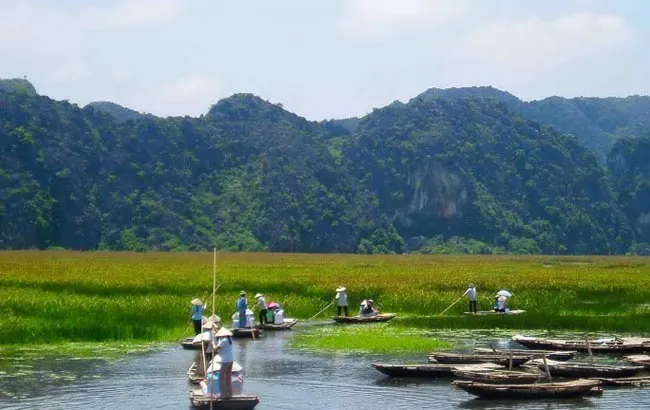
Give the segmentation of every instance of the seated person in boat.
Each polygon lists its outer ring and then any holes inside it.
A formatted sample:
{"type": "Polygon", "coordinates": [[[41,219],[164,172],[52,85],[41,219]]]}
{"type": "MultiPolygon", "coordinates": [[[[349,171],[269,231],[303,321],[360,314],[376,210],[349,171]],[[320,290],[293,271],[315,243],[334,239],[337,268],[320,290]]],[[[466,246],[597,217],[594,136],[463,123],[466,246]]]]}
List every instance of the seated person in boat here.
{"type": "Polygon", "coordinates": [[[284,324],[285,314],[285,312],[283,308],[279,305],[277,305],[274,309],[274,318],[273,323],[276,325],[280,325],[284,324]]]}
{"type": "MultiPolygon", "coordinates": [[[[200,381],[200,387],[205,397],[210,397],[211,393],[214,399],[216,398],[220,392],[219,383],[222,359],[221,355],[216,355],[209,365],[207,377],[200,381]]],[[[243,369],[237,362],[233,362],[232,373],[231,371],[232,385],[232,391],[233,395],[238,395],[242,394],[243,386],[243,374],[241,373],[243,369]]]]}
{"type": "Polygon", "coordinates": [[[372,299],[367,299],[369,300],[364,300],[361,304],[359,315],[361,317],[376,317],[377,315],[377,310],[375,309],[374,302],[372,299]]]}
{"type": "Polygon", "coordinates": [[[505,313],[506,311],[506,304],[507,298],[504,296],[497,295],[495,298],[494,311],[496,312],[500,312],[505,313]]]}

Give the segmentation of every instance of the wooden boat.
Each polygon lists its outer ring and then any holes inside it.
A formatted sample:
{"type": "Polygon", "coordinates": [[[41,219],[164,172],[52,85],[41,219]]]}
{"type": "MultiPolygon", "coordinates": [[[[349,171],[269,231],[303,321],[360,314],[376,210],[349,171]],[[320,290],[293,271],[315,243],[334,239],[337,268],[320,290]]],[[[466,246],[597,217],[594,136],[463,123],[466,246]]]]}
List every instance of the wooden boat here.
{"type": "Polygon", "coordinates": [[[520,366],[531,359],[529,356],[525,356],[513,355],[513,357],[495,354],[469,354],[447,353],[440,352],[428,354],[428,358],[429,362],[452,364],[462,364],[485,363],[495,363],[504,366],[509,366],[511,362],[514,367],[520,366]]]}
{"type": "Polygon", "coordinates": [[[183,349],[190,350],[201,350],[201,343],[194,343],[193,341],[194,337],[189,337],[185,339],[180,343],[183,349]]]}
{"type": "Polygon", "coordinates": [[[636,365],[640,365],[647,369],[650,369],[650,355],[629,355],[624,357],[623,356],[623,360],[632,363],[636,365]]]}
{"type": "Polygon", "coordinates": [[[298,320],[296,319],[286,319],[285,318],[284,323],[281,324],[267,323],[255,326],[259,329],[268,330],[289,330],[297,324],[298,320]]]}
{"type": "MultiPolygon", "coordinates": [[[[186,373],[188,377],[188,383],[193,384],[199,384],[204,378],[204,372],[199,367],[199,363],[193,361],[186,373]]],[[[241,372],[242,368],[240,364],[235,361],[233,363],[232,372],[236,374],[237,372],[241,372]]]]}
{"type": "Polygon", "coordinates": [[[616,378],[603,378],[597,377],[592,379],[600,381],[602,385],[615,386],[639,386],[646,385],[650,384],[650,376],[645,376],[641,377],[616,378]]]}
{"type": "Polygon", "coordinates": [[[384,314],[379,314],[373,317],[368,317],[352,316],[348,317],[344,316],[336,316],[332,317],[332,321],[333,320],[340,323],[363,323],[384,322],[388,321],[396,317],[396,314],[388,313],[382,313],[384,314]]]}
{"type": "Polygon", "coordinates": [[[476,348],[474,351],[481,354],[494,354],[507,355],[511,354],[518,356],[522,356],[526,355],[532,359],[543,356],[549,359],[559,361],[564,361],[572,359],[578,351],[562,351],[544,350],[522,349],[500,349],[480,348],[476,348]]]}
{"type": "Polygon", "coordinates": [[[257,328],[235,328],[237,329],[232,329],[232,333],[233,333],[232,337],[235,338],[250,338],[254,339],[260,336],[261,332],[261,330],[257,328]]]}
{"type": "Polygon", "coordinates": [[[541,379],[543,377],[538,373],[533,373],[517,371],[497,370],[456,370],[452,373],[458,377],[484,383],[509,384],[515,384],[532,383],[541,379]]]}
{"type": "Polygon", "coordinates": [[[247,410],[254,409],[259,402],[259,398],[255,395],[238,395],[227,398],[215,398],[211,399],[203,394],[200,388],[194,388],[190,390],[190,401],[193,408],[198,409],[230,410],[247,410]]]}
{"type": "Polygon", "coordinates": [[[481,398],[492,399],[538,399],[557,398],[580,397],[602,393],[599,380],[594,380],[581,379],[573,381],[550,383],[518,384],[497,384],[481,383],[473,381],[452,381],[453,385],[481,398]]]}
{"type": "Polygon", "coordinates": [[[588,344],[586,340],[573,340],[549,339],[517,335],[511,339],[529,348],[560,350],[574,350],[587,353],[590,349],[592,353],[611,353],[640,352],[650,349],[650,341],[643,339],[622,339],[618,338],[600,339],[591,339],[588,344]]]}
{"type": "Polygon", "coordinates": [[[463,312],[467,315],[479,316],[486,315],[494,316],[513,315],[518,315],[526,313],[526,310],[522,310],[518,309],[516,310],[512,310],[505,312],[485,311],[479,311],[475,313],[473,312],[463,312]]]}
{"type": "Polygon", "coordinates": [[[391,377],[415,377],[428,378],[453,377],[453,372],[457,370],[468,369],[482,370],[500,368],[500,366],[491,363],[473,364],[474,365],[429,363],[427,364],[389,364],[373,363],[372,366],[379,371],[391,377]]]}
{"type": "Polygon", "coordinates": [[[529,362],[544,371],[547,365],[552,377],[565,377],[578,378],[583,377],[587,378],[602,377],[628,377],[636,374],[643,370],[643,366],[625,366],[605,364],[594,364],[582,362],[559,362],[551,360],[547,360],[545,365],[541,359],[536,359],[529,362]]]}

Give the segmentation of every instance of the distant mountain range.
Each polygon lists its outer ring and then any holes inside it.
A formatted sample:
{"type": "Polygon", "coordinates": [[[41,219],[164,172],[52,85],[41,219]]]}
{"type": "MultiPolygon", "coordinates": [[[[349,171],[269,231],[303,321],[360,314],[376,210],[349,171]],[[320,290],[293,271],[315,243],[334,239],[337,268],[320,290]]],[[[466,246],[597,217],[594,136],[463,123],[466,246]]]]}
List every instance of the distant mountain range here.
{"type": "Polygon", "coordinates": [[[83,107],[38,95],[26,80],[0,80],[0,235],[0,249],[63,247],[73,249],[190,250],[217,247],[228,250],[386,253],[393,252],[476,253],[617,254],[650,249],[650,148],[649,97],[548,99],[528,103],[492,87],[430,89],[406,103],[391,104],[360,118],[316,122],[307,120],[251,94],[237,94],[218,102],[201,118],[180,117],[160,118],[107,102],[95,102],[83,107]]]}

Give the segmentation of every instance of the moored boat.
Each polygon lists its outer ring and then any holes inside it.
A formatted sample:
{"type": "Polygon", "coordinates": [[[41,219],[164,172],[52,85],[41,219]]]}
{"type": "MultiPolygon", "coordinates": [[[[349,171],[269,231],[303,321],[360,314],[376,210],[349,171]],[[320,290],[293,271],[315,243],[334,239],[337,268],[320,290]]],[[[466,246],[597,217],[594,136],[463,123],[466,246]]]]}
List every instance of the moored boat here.
{"type": "Polygon", "coordinates": [[[468,354],[450,353],[438,352],[429,354],[428,357],[429,362],[452,364],[462,364],[485,363],[494,363],[503,366],[510,366],[510,364],[515,367],[520,366],[524,363],[530,360],[529,356],[512,355],[512,357],[498,354],[468,354]]]}
{"type": "Polygon", "coordinates": [[[295,326],[296,325],[298,321],[297,319],[293,319],[285,318],[283,323],[281,324],[267,323],[255,326],[259,329],[268,330],[288,330],[295,326]]]}
{"type": "Polygon", "coordinates": [[[536,373],[517,371],[512,371],[491,369],[489,370],[457,370],[453,371],[454,375],[463,379],[466,379],[483,383],[510,384],[534,383],[543,377],[538,372],[536,373]]]}
{"type": "Polygon", "coordinates": [[[594,364],[582,362],[559,362],[551,360],[547,360],[545,364],[541,359],[536,359],[529,362],[529,363],[538,367],[539,369],[544,370],[548,367],[552,377],[590,378],[601,377],[628,377],[636,374],[643,370],[643,366],[610,365],[612,364],[594,364]]]}
{"type": "Polygon", "coordinates": [[[469,369],[494,369],[502,367],[492,363],[472,364],[474,365],[462,364],[443,364],[437,363],[419,364],[391,364],[373,363],[372,366],[379,371],[391,377],[417,377],[426,378],[453,377],[454,370],[469,369]]]}
{"type": "Polygon", "coordinates": [[[600,386],[600,382],[596,380],[581,379],[573,381],[549,383],[515,384],[496,384],[482,383],[473,381],[457,380],[452,382],[453,385],[481,398],[490,399],[536,399],[557,398],[580,397],[602,393],[600,386]]]}
{"type": "Polygon", "coordinates": [[[499,349],[481,348],[477,348],[473,351],[483,354],[493,354],[508,355],[512,354],[518,356],[527,356],[532,359],[544,356],[548,359],[559,361],[564,361],[572,359],[576,355],[577,351],[561,351],[545,350],[523,349],[499,349]]]}
{"type": "Polygon", "coordinates": [[[388,313],[381,314],[371,317],[349,316],[336,316],[332,317],[332,321],[333,320],[340,323],[363,323],[384,322],[388,321],[396,317],[396,314],[388,313]]]}
{"type": "Polygon", "coordinates": [[[518,315],[526,313],[526,310],[517,309],[513,310],[510,310],[505,312],[485,311],[479,311],[475,313],[473,312],[463,312],[467,315],[478,316],[486,316],[484,315],[493,316],[491,315],[496,316],[518,315]]]}
{"type": "Polygon", "coordinates": [[[230,410],[247,410],[254,409],[259,402],[258,396],[254,395],[236,395],[229,398],[223,398],[219,397],[211,399],[209,396],[204,395],[200,388],[194,388],[190,390],[190,401],[193,408],[198,409],[230,410]]]}
{"type": "Polygon", "coordinates": [[[641,386],[650,384],[650,376],[644,376],[642,377],[638,377],[616,378],[604,378],[600,377],[591,379],[600,381],[602,385],[615,386],[641,386]]]}
{"type": "Polygon", "coordinates": [[[194,337],[189,337],[185,339],[180,343],[183,349],[190,350],[201,350],[201,342],[196,343],[193,341],[194,337]]]}
{"type": "Polygon", "coordinates": [[[640,365],[647,369],[650,369],[650,355],[629,355],[624,357],[623,356],[623,360],[632,363],[636,365],[640,365]]]}
{"type": "Polygon", "coordinates": [[[603,353],[611,353],[640,352],[650,349],[650,340],[629,338],[631,339],[612,338],[600,339],[580,340],[549,339],[516,335],[511,339],[527,347],[541,349],[564,350],[574,350],[582,352],[603,353]]]}

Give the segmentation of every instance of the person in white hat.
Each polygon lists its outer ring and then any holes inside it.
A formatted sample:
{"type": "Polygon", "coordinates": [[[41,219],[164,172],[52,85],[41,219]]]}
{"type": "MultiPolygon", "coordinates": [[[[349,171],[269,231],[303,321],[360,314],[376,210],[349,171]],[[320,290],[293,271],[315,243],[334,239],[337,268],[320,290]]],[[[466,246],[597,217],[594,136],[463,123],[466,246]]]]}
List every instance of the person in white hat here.
{"type": "Polygon", "coordinates": [[[219,386],[220,396],[224,398],[232,397],[232,372],[234,357],[233,359],[232,346],[232,332],[221,326],[216,332],[212,342],[213,352],[218,353],[221,357],[221,365],[219,377],[219,386]]]}
{"type": "Polygon", "coordinates": [[[463,295],[464,296],[468,295],[469,301],[469,312],[477,313],[477,293],[475,285],[471,282],[468,287],[468,288],[463,295]]]}
{"type": "Polygon", "coordinates": [[[346,287],[340,286],[336,290],[336,294],[335,299],[337,302],[337,316],[341,316],[341,311],[343,308],[346,318],[348,315],[348,300],[346,291],[346,287]]]}
{"type": "Polygon", "coordinates": [[[495,298],[495,302],[494,311],[496,312],[505,313],[506,311],[506,307],[507,297],[506,297],[502,295],[496,295],[495,298]]]}
{"type": "Polygon", "coordinates": [[[259,310],[260,308],[259,316],[260,326],[264,325],[266,323],[267,307],[265,299],[264,294],[260,293],[258,293],[254,296],[257,300],[259,310]]]}
{"type": "Polygon", "coordinates": [[[196,298],[191,301],[192,308],[191,311],[191,318],[193,322],[195,332],[195,336],[201,333],[202,320],[204,308],[203,303],[200,299],[196,298]]]}

